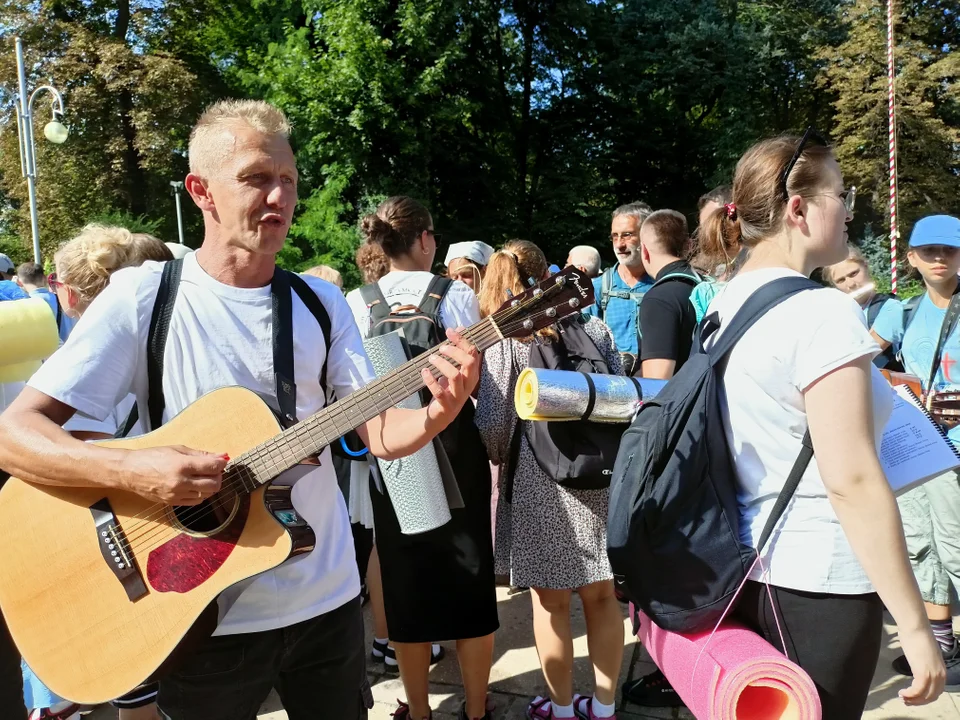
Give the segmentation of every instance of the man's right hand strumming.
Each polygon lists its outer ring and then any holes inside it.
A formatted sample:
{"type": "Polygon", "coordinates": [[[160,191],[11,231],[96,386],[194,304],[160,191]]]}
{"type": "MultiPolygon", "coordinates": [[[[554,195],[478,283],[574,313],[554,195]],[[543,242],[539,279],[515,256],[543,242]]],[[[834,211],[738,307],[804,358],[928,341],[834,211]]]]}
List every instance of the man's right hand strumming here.
{"type": "Polygon", "coordinates": [[[223,471],[230,457],[192,449],[184,446],[166,446],[128,452],[121,469],[124,474],[124,488],[149,500],[169,505],[188,506],[199,504],[220,489],[223,471]]]}

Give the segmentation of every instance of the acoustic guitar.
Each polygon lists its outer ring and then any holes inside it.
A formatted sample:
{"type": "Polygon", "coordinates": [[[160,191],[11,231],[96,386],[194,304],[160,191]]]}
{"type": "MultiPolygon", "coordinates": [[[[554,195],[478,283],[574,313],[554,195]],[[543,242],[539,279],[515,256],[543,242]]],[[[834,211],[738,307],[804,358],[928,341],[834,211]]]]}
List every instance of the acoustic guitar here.
{"type": "MultiPolygon", "coordinates": [[[[198,507],[157,505],[132,493],[116,490],[55,487],[10,478],[0,492],[0,603],[16,645],[38,677],[56,693],[74,702],[97,704],[119,697],[170,668],[176,650],[215,628],[217,596],[231,586],[313,549],[316,536],[291,504],[291,487],[273,482],[277,475],[320,452],[325,446],[424,387],[420,371],[426,367],[439,377],[425,353],[285,431],[272,411],[254,392],[238,387],[223,388],[203,396],[154,432],[131,439],[103,441],[103,446],[131,449],[178,445],[227,454],[233,459],[224,470],[221,490],[198,507]]],[[[505,338],[527,336],[594,303],[592,281],[572,266],[505,302],[498,312],[465,330],[464,337],[482,352],[505,338]]]]}

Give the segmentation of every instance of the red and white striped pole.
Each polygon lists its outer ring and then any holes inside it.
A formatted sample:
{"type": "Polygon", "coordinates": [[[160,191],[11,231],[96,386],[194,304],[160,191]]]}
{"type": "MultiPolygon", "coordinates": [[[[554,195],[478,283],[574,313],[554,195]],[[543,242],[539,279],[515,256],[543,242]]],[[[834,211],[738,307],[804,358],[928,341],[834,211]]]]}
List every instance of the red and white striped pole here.
{"type": "Polygon", "coordinates": [[[897,183],[896,138],[895,85],[894,38],[894,15],[893,10],[894,0],[888,0],[887,15],[888,29],[887,33],[888,79],[889,158],[889,193],[890,227],[891,275],[891,292],[896,293],[897,289],[898,242],[899,232],[897,222],[897,183]]]}

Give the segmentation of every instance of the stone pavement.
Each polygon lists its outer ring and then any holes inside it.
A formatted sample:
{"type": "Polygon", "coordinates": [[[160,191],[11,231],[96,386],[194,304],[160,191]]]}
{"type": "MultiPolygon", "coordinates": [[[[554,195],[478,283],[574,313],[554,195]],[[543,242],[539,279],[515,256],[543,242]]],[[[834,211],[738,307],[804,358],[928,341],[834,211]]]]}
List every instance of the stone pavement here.
{"type": "MultiPolygon", "coordinates": [[[[492,716],[497,720],[522,720],[527,703],[533,696],[545,692],[533,640],[530,603],[528,593],[509,595],[505,588],[498,588],[501,627],[496,639],[495,658],[491,679],[491,695],[497,707],[492,716]]],[[[918,708],[907,708],[897,697],[898,690],[907,686],[906,679],[892,673],[890,663],[899,653],[894,627],[888,625],[885,630],[882,654],[864,718],[871,720],[960,720],[960,692],[946,693],[934,704],[918,708]]],[[[446,643],[448,656],[431,670],[431,702],[436,720],[454,720],[462,697],[453,643],[446,643]]],[[[372,667],[370,673],[376,703],[369,720],[388,720],[396,707],[396,699],[404,697],[402,685],[397,678],[385,675],[376,667],[372,667]]],[[[587,655],[584,619],[579,603],[574,601],[575,687],[579,692],[591,692],[592,674],[587,655]]],[[[643,650],[629,635],[629,626],[628,628],[621,681],[638,677],[654,668],[643,650]]],[[[633,705],[618,711],[619,720],[638,720],[646,718],[689,720],[692,716],[686,711],[645,709],[633,705]]],[[[287,720],[276,696],[271,696],[260,711],[259,720],[287,720]]],[[[116,720],[115,710],[102,709],[87,718],[91,720],[116,720]]],[[[318,710],[317,720],[339,720],[326,717],[318,710]]]]}

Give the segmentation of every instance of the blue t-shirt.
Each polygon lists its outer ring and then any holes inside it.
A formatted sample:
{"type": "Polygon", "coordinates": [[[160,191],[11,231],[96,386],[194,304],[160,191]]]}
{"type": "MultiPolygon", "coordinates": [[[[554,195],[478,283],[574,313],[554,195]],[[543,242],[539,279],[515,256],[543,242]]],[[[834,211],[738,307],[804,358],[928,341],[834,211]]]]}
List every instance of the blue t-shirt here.
{"type": "Polygon", "coordinates": [[[0,281],[0,301],[24,299],[28,298],[27,294],[16,282],[3,280],[4,281],[0,281]]]}
{"type": "MultiPolygon", "coordinates": [[[[636,301],[624,298],[610,297],[604,316],[601,318],[611,331],[618,351],[637,355],[639,351],[638,342],[638,309],[636,301]]],[[[619,276],[618,264],[613,267],[611,289],[615,291],[644,293],[652,287],[653,281],[647,276],[631,287],[619,276]]],[[[589,316],[600,317],[600,306],[602,298],[602,275],[593,281],[596,302],[583,312],[589,316]]]]}
{"type": "MultiPolygon", "coordinates": [[[[878,336],[899,346],[905,371],[920,378],[922,383],[926,385],[946,310],[935,306],[925,293],[913,315],[909,327],[904,328],[904,302],[885,303],[872,328],[878,336]]],[[[932,383],[934,391],[960,391],[960,325],[950,333],[941,352],[942,361],[932,383]]],[[[960,446],[960,425],[949,430],[948,435],[955,445],[960,446]]],[[[924,386],[925,391],[931,390],[924,386]]]]}

